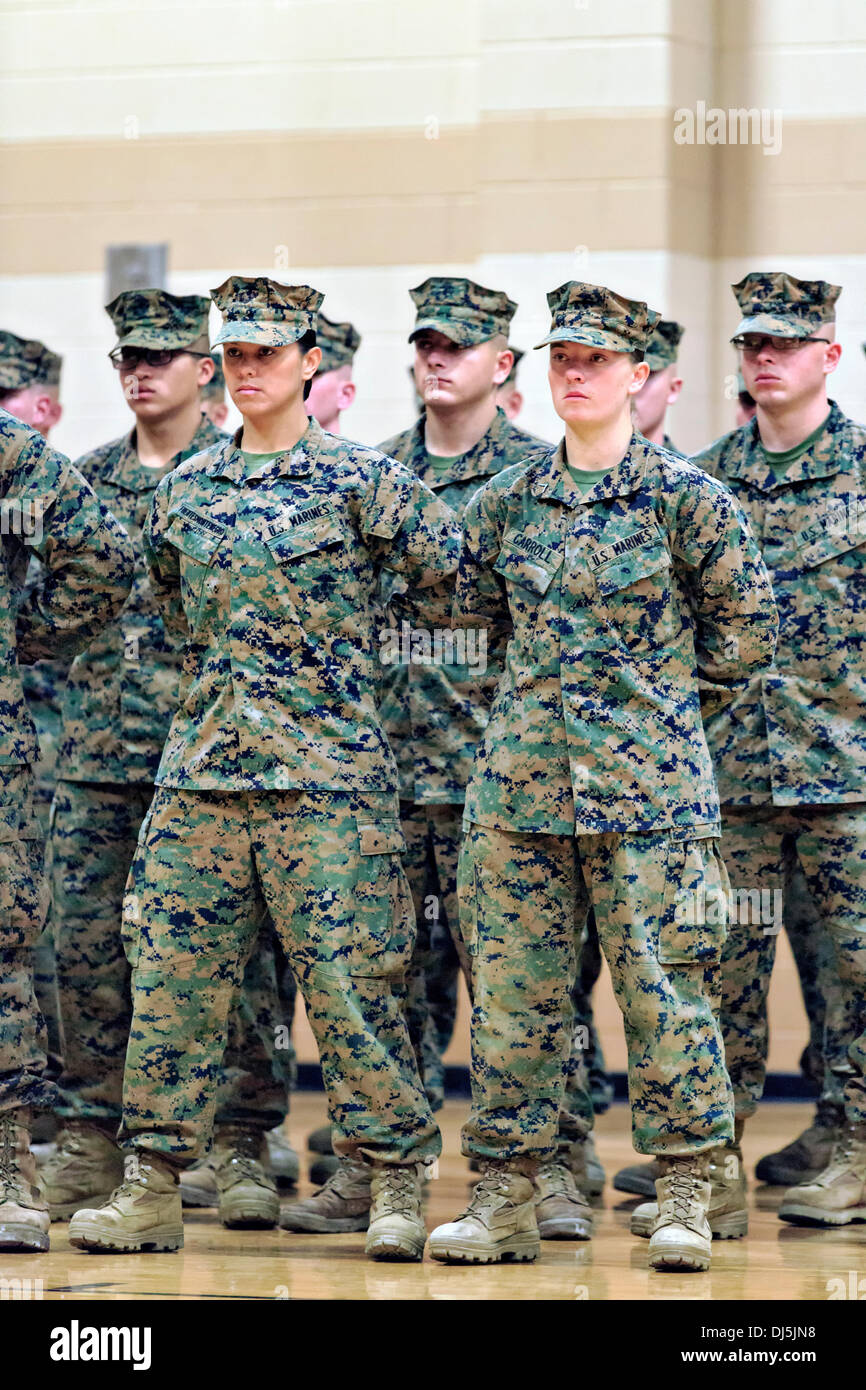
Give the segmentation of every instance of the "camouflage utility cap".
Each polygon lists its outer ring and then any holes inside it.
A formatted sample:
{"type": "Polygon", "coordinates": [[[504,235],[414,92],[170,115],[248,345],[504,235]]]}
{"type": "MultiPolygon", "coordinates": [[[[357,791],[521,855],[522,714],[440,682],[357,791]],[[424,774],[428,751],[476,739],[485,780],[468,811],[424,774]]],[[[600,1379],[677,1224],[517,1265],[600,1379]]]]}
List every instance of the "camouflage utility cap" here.
{"type": "Polygon", "coordinates": [[[547,300],[553,317],[550,332],[535,348],[556,342],[571,341],[619,352],[645,351],[651,331],[660,320],[660,315],[641,301],[634,301],[600,286],[571,281],[548,293],[547,300]]]}
{"type": "Polygon", "coordinates": [[[224,399],[226,387],[221,353],[212,353],[214,364],[214,373],[210,380],[200,388],[200,394],[202,398],[207,400],[214,399],[220,401],[224,399]]]}
{"type": "Polygon", "coordinates": [[[62,357],[52,352],[42,343],[37,340],[26,340],[8,331],[0,330],[0,391],[18,391],[35,384],[55,386],[59,385],[62,357]]]}
{"type": "Polygon", "coordinates": [[[205,353],[209,352],[208,329],[209,299],[205,296],[195,295],[175,296],[162,289],[124,291],[105,307],[118,336],[117,348],[131,346],[166,350],[179,349],[205,353]]]}
{"type": "Polygon", "coordinates": [[[320,375],[344,366],[351,366],[355,354],[361,342],[361,336],[350,322],[334,323],[321,313],[317,320],[317,344],[321,349],[323,357],[317,372],[320,375]]]}
{"type": "Polygon", "coordinates": [[[509,324],[518,306],[503,292],[487,289],[465,278],[433,276],[409,292],[417,311],[415,327],[409,337],[411,343],[423,330],[436,330],[460,346],[472,346],[498,335],[508,336],[509,324]]]}
{"type": "Polygon", "coordinates": [[[663,370],[677,361],[677,349],[684,332],[684,327],[675,321],[660,319],[649,337],[645,358],[652,372],[663,370]]]}
{"type": "Polygon", "coordinates": [[[294,344],[307,332],[317,330],[317,312],[325,296],[309,286],[287,286],[265,277],[231,276],[212,292],[214,302],[224,317],[223,325],[215,337],[214,345],[227,342],[246,342],[267,346],[284,346],[294,344]]]}
{"type": "Polygon", "coordinates": [[[736,330],[736,334],[757,333],[791,337],[810,337],[823,326],[835,321],[835,305],[842,288],[827,282],[800,280],[783,272],[751,272],[731,288],[744,317],[736,330]]]}

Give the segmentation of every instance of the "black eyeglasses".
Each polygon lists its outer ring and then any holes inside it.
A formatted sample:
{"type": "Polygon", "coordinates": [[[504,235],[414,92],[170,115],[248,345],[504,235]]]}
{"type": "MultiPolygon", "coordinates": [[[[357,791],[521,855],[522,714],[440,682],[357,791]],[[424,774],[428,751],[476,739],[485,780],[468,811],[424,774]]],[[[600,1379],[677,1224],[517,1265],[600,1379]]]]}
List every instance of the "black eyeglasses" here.
{"type": "Polygon", "coordinates": [[[109,359],[117,371],[133,371],[142,360],[150,367],[165,367],[178,356],[185,353],[194,357],[204,357],[209,354],[190,351],[186,349],[158,349],[130,347],[116,348],[109,353],[109,359]]]}
{"type": "Polygon", "coordinates": [[[732,345],[747,356],[757,356],[763,349],[765,344],[769,344],[771,349],[781,354],[792,353],[805,344],[819,342],[828,343],[832,340],[821,337],[799,337],[751,334],[741,334],[731,339],[732,345]]]}

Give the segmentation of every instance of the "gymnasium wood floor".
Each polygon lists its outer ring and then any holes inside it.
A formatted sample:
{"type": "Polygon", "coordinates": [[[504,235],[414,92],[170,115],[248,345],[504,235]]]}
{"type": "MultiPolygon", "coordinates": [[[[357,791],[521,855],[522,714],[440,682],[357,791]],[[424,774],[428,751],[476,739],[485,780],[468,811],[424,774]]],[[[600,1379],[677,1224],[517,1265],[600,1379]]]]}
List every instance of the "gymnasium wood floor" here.
{"type": "MultiPolygon", "coordinates": [[[[244,1232],[224,1230],[210,1210],[187,1215],[185,1249],[177,1254],[106,1256],[77,1252],[68,1245],[66,1223],[52,1225],[50,1254],[39,1256],[14,1255],[0,1259],[0,1278],[42,1280],[41,1297],[47,1300],[272,1300],[277,1299],[540,1300],[827,1300],[828,1280],[866,1269],[866,1225],[853,1225],[835,1232],[786,1226],[775,1215],[782,1191],[750,1185],[751,1227],[747,1240],[714,1242],[712,1268],[707,1274],[675,1275],[648,1271],[645,1242],[629,1235],[628,1216],[636,1202],[606,1187],[592,1242],[543,1242],[541,1259],[534,1264],[450,1268],[428,1260],[418,1265],[375,1264],[363,1257],[363,1235],[303,1236],[280,1231],[244,1232]]],[[[463,1101],[449,1101],[441,1117],[445,1152],[428,1200],[428,1228],[454,1217],[465,1203],[470,1175],[459,1150],[459,1127],[466,1109],[463,1101]]],[[[809,1105],[767,1103],[747,1128],[744,1150],[749,1173],[762,1154],[785,1144],[809,1122],[809,1105]]],[[[597,1144],[608,1175],[635,1158],[629,1140],[627,1107],[618,1104],[597,1122],[597,1144]]],[[[288,1126],[292,1143],[305,1159],[305,1135],[326,1118],[321,1096],[297,1094],[288,1126]]],[[[313,1190],[303,1180],[300,1196],[313,1190]]]]}

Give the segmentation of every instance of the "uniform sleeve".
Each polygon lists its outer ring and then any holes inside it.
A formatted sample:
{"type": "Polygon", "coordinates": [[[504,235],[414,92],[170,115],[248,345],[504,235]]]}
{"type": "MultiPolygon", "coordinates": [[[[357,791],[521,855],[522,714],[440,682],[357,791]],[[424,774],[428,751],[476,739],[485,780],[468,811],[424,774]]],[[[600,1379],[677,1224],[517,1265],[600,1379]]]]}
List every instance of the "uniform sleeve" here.
{"type": "Polygon", "coordinates": [[[17,614],[18,657],[25,663],[43,659],[70,659],[107,623],[119,613],[130,592],[134,570],[134,553],[126,531],[100,501],[79,471],[40,440],[41,448],[23,453],[18,477],[6,494],[7,500],[16,493],[16,481],[21,489],[17,495],[30,520],[30,533],[24,536],[27,547],[40,560],[43,570],[27,591],[17,614]]]}
{"type": "Polygon", "coordinates": [[[453,582],[460,551],[460,528],[455,513],[406,467],[390,459],[385,459],[373,472],[369,490],[361,509],[360,526],[368,546],[380,565],[401,578],[391,589],[389,605],[395,617],[424,625],[448,627],[453,582]]]}
{"type": "Polygon", "coordinates": [[[175,637],[184,639],[190,634],[181,596],[179,553],[166,537],[170,499],[171,478],[169,474],[157,485],[143,533],[143,548],[151,589],[162,613],[166,631],[175,637]]]}
{"type": "Polygon", "coordinates": [[[497,515],[497,494],[489,484],[482,487],[470,500],[463,514],[463,536],[452,610],[452,627],[476,628],[488,631],[488,647],[495,651],[512,632],[512,624],[505,586],[493,569],[501,548],[501,530],[497,515]]]}
{"type": "Polygon", "coordinates": [[[770,577],[746,518],[728,488],[710,477],[697,476],[683,492],[677,519],[675,558],[691,594],[696,622],[695,648],[701,691],[702,711],[706,716],[729,701],[742,683],[772,667],[778,631],[778,619],[770,577]]]}

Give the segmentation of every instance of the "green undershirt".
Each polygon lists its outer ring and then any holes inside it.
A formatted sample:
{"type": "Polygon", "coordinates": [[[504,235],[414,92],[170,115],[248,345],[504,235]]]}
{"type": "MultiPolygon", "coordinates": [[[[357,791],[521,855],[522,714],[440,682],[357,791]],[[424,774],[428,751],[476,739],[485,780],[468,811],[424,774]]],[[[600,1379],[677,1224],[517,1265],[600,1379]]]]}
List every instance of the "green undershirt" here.
{"type": "Polygon", "coordinates": [[[587,470],[576,468],[567,463],[568,473],[583,496],[612,470],[607,468],[599,470],[587,470]]]}
{"type": "Polygon", "coordinates": [[[280,450],[274,452],[264,453],[255,453],[242,450],[242,456],[246,464],[254,467],[278,458],[288,451],[280,450]]]}
{"type": "Polygon", "coordinates": [[[801,457],[813,447],[824,433],[829,415],[828,415],[818,428],[805,439],[790,449],[780,452],[769,451],[765,446],[761,446],[767,462],[775,468],[783,469],[801,457]]]}
{"type": "Polygon", "coordinates": [[[426,464],[434,473],[443,473],[448,471],[463,455],[459,455],[451,457],[438,456],[426,451],[426,464]]]}

